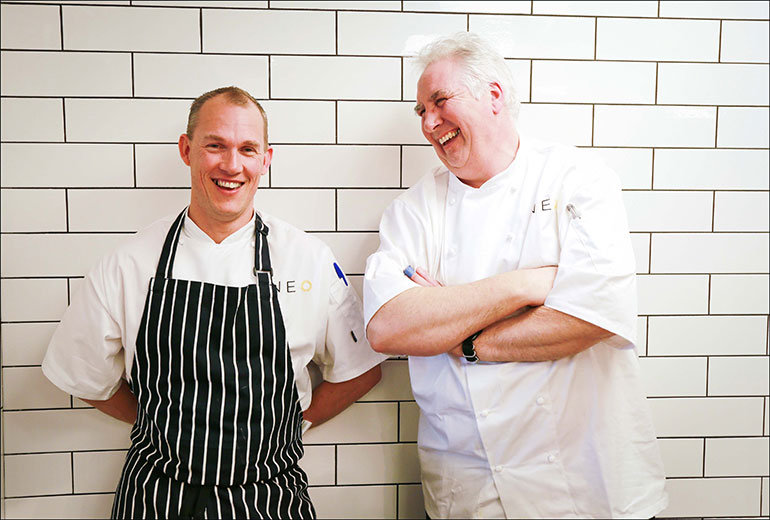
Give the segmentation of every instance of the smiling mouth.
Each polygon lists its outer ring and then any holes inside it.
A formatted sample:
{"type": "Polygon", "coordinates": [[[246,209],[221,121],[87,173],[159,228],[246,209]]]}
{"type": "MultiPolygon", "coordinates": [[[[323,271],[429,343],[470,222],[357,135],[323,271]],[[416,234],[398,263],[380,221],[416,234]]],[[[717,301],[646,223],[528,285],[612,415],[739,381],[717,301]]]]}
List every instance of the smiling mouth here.
{"type": "Polygon", "coordinates": [[[459,129],[455,129],[455,130],[448,132],[438,139],[438,142],[442,145],[449,141],[461,133],[459,129]]]}
{"type": "Polygon", "coordinates": [[[233,190],[237,189],[245,183],[234,181],[228,181],[217,179],[213,180],[216,185],[221,188],[228,190],[233,190]]]}

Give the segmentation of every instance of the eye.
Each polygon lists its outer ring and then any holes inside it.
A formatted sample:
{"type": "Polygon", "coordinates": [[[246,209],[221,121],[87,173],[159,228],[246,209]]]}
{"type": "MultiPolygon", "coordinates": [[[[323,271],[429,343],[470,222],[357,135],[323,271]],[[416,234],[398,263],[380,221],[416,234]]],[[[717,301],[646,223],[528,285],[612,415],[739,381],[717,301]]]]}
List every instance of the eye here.
{"type": "Polygon", "coordinates": [[[246,147],[242,149],[243,152],[247,154],[256,154],[257,152],[257,150],[255,148],[251,147],[246,147]]]}
{"type": "Polygon", "coordinates": [[[218,143],[210,143],[206,145],[206,148],[211,149],[220,149],[221,147],[222,146],[218,143]]]}
{"type": "Polygon", "coordinates": [[[442,107],[443,105],[447,100],[447,98],[446,97],[442,97],[437,99],[436,98],[435,105],[438,107],[442,107]]]}

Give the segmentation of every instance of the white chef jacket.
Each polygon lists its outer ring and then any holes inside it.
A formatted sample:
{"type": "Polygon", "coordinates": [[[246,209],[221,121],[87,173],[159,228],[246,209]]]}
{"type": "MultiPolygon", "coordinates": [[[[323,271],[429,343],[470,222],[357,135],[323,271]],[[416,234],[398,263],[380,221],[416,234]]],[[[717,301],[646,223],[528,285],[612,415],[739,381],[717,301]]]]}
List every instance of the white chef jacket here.
{"type": "Polygon", "coordinates": [[[574,356],[546,362],[469,363],[447,354],[409,358],[411,382],[420,411],[418,446],[427,514],[434,518],[504,515],[509,518],[644,518],[653,516],[667,506],[663,468],[649,411],[642,389],[635,350],[636,295],[634,258],[617,176],[588,151],[524,140],[512,165],[476,189],[462,183],[445,168],[425,177],[386,208],[380,227],[380,249],[368,259],[364,284],[364,312],[366,324],[385,302],[416,284],[401,273],[407,265],[421,266],[445,285],[463,284],[515,269],[558,265],[558,273],[544,305],[589,322],[612,332],[613,336],[574,356]],[[498,496],[497,510],[488,496],[498,496]]]}
{"type": "MultiPolygon", "coordinates": [[[[117,391],[122,377],[130,376],[136,347],[135,342],[151,277],[155,274],[164,240],[176,214],[157,221],[131,237],[114,251],[106,256],[90,271],[54,333],[42,365],[43,372],[56,386],[78,397],[94,400],[106,400],[117,391]]],[[[325,380],[337,383],[354,378],[388,358],[372,350],[365,338],[360,300],[345,278],[336,273],[334,255],[323,242],[276,218],[260,212],[263,221],[269,228],[268,238],[274,282],[277,287],[301,408],[306,411],[312,399],[312,386],[308,365],[312,361],[319,367],[325,380]]],[[[255,250],[255,219],[217,244],[186,215],[180,235],[172,274],[173,278],[240,287],[258,283],[254,274],[255,250]]]]}

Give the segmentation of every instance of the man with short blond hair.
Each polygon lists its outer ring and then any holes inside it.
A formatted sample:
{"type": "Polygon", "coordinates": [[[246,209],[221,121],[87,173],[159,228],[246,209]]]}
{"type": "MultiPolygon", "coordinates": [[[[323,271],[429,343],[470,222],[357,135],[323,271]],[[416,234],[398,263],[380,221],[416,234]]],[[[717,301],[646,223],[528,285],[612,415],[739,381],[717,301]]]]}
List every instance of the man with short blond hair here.
{"type": "Polygon", "coordinates": [[[368,259],[364,283],[364,313],[371,347],[380,352],[409,354],[410,377],[420,413],[418,443],[426,511],[431,518],[637,518],[653,516],[666,506],[663,468],[642,387],[634,346],[636,339],[636,296],[634,259],[617,177],[587,151],[520,138],[516,123],[517,104],[507,64],[490,46],[474,34],[460,33],[429,45],[416,59],[424,67],[418,83],[416,111],[421,120],[422,132],[445,167],[423,178],[386,208],[380,227],[380,249],[368,259]]]}
{"type": "Polygon", "coordinates": [[[254,195],[272,160],[273,149],[267,144],[267,119],[257,100],[239,88],[227,87],[207,93],[193,102],[186,134],[179,136],[179,154],[191,173],[191,204],[179,214],[155,222],[102,259],[88,275],[53,336],[43,363],[44,374],[56,385],[110,415],[132,424],[131,442],[114,501],[112,518],[310,518],[316,516],[307,491],[307,476],[297,464],[303,453],[302,432],[335,416],[378,383],[383,356],[372,352],[365,339],[360,304],[328,247],[319,240],[254,207],[254,195]],[[314,389],[307,368],[312,361],[320,368],[324,381],[314,389]]]}

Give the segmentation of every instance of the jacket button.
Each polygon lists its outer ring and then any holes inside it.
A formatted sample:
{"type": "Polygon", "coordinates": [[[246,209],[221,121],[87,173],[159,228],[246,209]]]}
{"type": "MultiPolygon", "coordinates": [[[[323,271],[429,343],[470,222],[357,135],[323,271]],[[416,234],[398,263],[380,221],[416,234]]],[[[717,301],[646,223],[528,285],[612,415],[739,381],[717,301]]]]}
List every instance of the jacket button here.
{"type": "Polygon", "coordinates": [[[543,405],[545,401],[544,397],[540,396],[536,399],[537,406],[538,405],[542,406],[543,405]]]}
{"type": "Polygon", "coordinates": [[[487,410],[482,410],[484,411],[480,412],[481,417],[487,417],[489,415],[489,411],[487,410]]]}
{"type": "Polygon", "coordinates": [[[498,465],[494,467],[494,471],[500,473],[498,472],[502,472],[504,466],[498,465]]]}
{"type": "Polygon", "coordinates": [[[556,459],[556,456],[552,454],[549,454],[547,458],[547,460],[549,463],[553,463],[556,459]]]}

